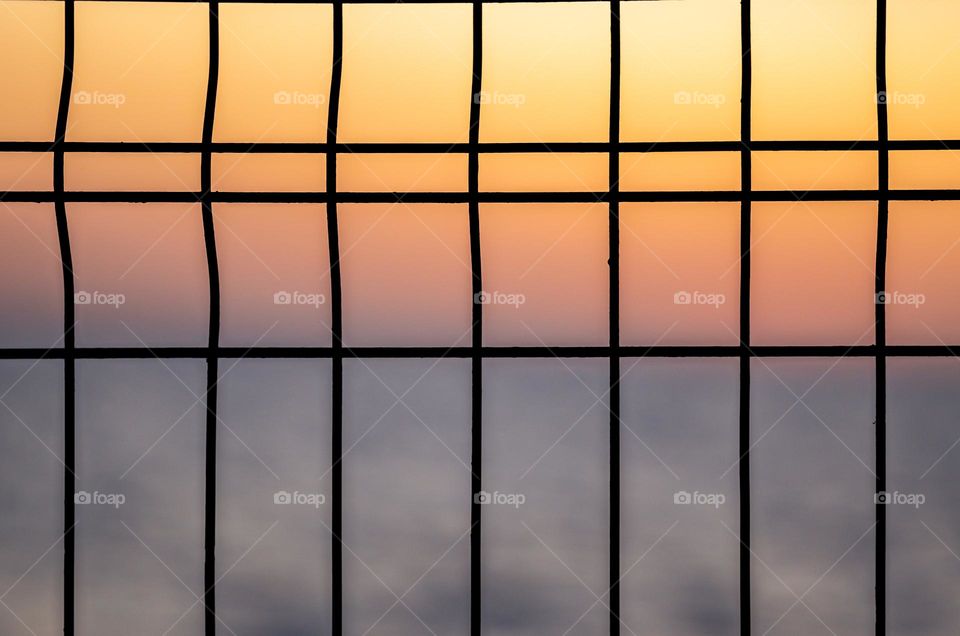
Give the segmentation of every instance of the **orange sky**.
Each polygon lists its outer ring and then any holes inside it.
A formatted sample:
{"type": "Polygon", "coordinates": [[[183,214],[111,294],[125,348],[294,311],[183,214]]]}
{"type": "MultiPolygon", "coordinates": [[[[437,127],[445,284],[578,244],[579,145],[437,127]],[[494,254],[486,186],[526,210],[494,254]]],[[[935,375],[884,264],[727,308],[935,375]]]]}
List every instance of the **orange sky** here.
{"type": "MultiPolygon", "coordinates": [[[[74,141],[198,141],[202,124],[208,55],[206,10],[190,3],[83,2],[76,5],[76,62],[67,138],[74,141]]],[[[338,139],[344,142],[466,142],[472,61],[469,5],[367,5],[344,7],[344,51],[338,139]]],[[[466,205],[358,204],[339,207],[346,335],[358,344],[451,344],[469,332],[470,261],[466,205]]],[[[609,10],[601,3],[559,3],[554,5],[496,4],[485,7],[480,141],[605,141],[609,134],[609,10]]],[[[868,203],[754,203],[752,234],[752,323],[755,344],[872,342],[876,205],[868,203]]],[[[876,139],[874,2],[753,1],[753,138],[758,139],[876,139]]],[[[493,303],[486,311],[487,344],[599,344],[607,342],[607,206],[583,204],[493,204],[480,206],[484,289],[525,297],[520,307],[493,303]]],[[[739,318],[739,206],[735,203],[623,204],[621,222],[621,327],[623,344],[735,343],[739,318]],[[675,293],[723,295],[723,303],[676,303],[675,293]]],[[[739,140],[740,136],[739,3],[733,0],[622,3],[621,138],[626,141],[739,140]]],[[[324,141],[332,58],[330,6],[227,4],[220,11],[220,73],[213,138],[220,141],[324,141]]],[[[196,205],[77,204],[69,212],[80,284],[112,286],[130,296],[132,316],[160,315],[171,342],[201,342],[206,303],[202,243],[196,205]]],[[[223,298],[227,340],[279,318],[278,341],[328,342],[329,311],[284,314],[263,299],[272,287],[327,290],[325,206],[216,206],[223,298]],[[262,287],[256,300],[245,297],[244,279],[262,287]]],[[[960,5],[889,2],[888,99],[891,138],[958,137],[953,109],[960,58],[948,17],[960,18],[960,5]]],[[[959,234],[950,203],[893,203],[887,276],[892,290],[925,296],[923,305],[888,307],[890,342],[950,343],[960,310],[950,268],[959,234]]],[[[58,3],[5,2],[8,19],[0,21],[0,94],[0,136],[8,140],[50,140],[53,134],[62,68],[63,16],[58,3]]],[[[198,191],[200,157],[189,154],[69,153],[64,166],[68,190],[198,191]]],[[[352,192],[464,192],[468,186],[465,154],[343,154],[338,159],[337,189],[352,192]]],[[[605,192],[609,178],[606,154],[483,154],[479,187],[483,192],[605,192]]],[[[876,152],[754,152],[750,179],[755,190],[875,189],[878,167],[876,152]]],[[[623,153],[619,186],[624,191],[740,190],[739,152],[623,153]]],[[[219,154],[213,158],[213,188],[220,191],[322,192],[326,186],[324,157],[306,154],[219,154]]],[[[38,263],[57,258],[46,205],[2,204],[0,212],[11,232],[3,243],[11,263],[38,263]]],[[[891,188],[955,188],[958,154],[945,151],[892,151],[891,188]]],[[[51,156],[43,153],[0,153],[0,177],[6,190],[50,190],[51,156]]],[[[58,311],[56,299],[27,300],[35,291],[7,285],[17,298],[58,311]]],[[[107,328],[90,326],[90,343],[107,328]]]]}

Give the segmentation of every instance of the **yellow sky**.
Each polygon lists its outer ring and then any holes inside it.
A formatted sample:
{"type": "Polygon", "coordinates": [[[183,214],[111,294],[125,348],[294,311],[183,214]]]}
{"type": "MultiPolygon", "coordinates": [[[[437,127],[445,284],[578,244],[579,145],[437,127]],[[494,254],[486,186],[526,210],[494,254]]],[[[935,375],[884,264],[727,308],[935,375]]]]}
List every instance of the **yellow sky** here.
{"type": "MultiPolygon", "coordinates": [[[[71,141],[199,141],[209,62],[205,7],[187,3],[84,2],[76,4],[76,56],[67,137],[71,141]]],[[[338,139],[343,142],[463,142],[468,139],[472,60],[472,8],[455,4],[346,5],[338,139]]],[[[609,135],[610,15],[604,3],[485,5],[479,139],[485,142],[607,141],[609,135]]],[[[753,0],[753,138],[762,140],[876,140],[875,3],[868,0],[753,0]]],[[[755,203],[753,219],[753,334],[758,343],[829,343],[871,338],[876,204],[828,203],[755,203]]],[[[622,2],[621,140],[645,142],[740,139],[740,4],[734,0],[692,0],[685,2],[622,2]]],[[[382,338],[447,345],[469,330],[470,259],[465,205],[341,205],[346,331],[359,342],[378,341],[374,326],[388,313],[405,327],[382,338]]],[[[621,319],[625,344],[734,342],[739,318],[739,206],[735,203],[623,204],[621,223],[621,319]],[[687,291],[725,296],[720,307],[678,307],[672,293],[687,291]]],[[[575,345],[606,342],[607,206],[583,204],[488,204],[480,209],[484,286],[525,296],[529,302],[519,309],[490,306],[485,336],[491,344],[536,344],[537,336],[575,345]]],[[[220,69],[213,138],[232,142],[325,141],[333,49],[331,6],[224,4],[220,12],[220,69]]],[[[952,26],[960,17],[960,4],[889,2],[887,63],[890,134],[894,139],[959,137],[955,109],[960,52],[952,26]]],[[[0,136],[7,140],[51,140],[62,74],[63,12],[57,2],[8,1],[0,28],[0,136]]],[[[923,314],[938,334],[950,335],[960,304],[950,290],[951,204],[891,204],[889,283],[939,298],[914,313],[891,307],[891,338],[931,341],[913,319],[923,314]]],[[[489,153],[480,157],[479,189],[484,192],[604,192],[609,181],[606,153],[489,153]]],[[[343,154],[338,158],[337,189],[352,192],[466,192],[467,155],[439,152],[419,154],[343,154]]],[[[199,156],[143,153],[69,153],[64,166],[69,190],[198,191],[199,156]]],[[[751,179],[754,190],[876,189],[879,160],[875,152],[754,152],[751,179]]],[[[623,153],[618,184],[622,191],[738,191],[741,181],[739,152],[623,153]]],[[[326,187],[326,159],[320,155],[223,153],[213,157],[213,189],[220,191],[322,192],[326,187]]],[[[277,284],[268,264],[282,260],[294,241],[263,241],[283,206],[219,207],[218,240],[257,257],[234,260],[244,275],[277,284]]],[[[944,151],[892,151],[891,188],[956,188],[959,155],[944,151]]],[[[7,190],[50,190],[52,165],[49,153],[0,153],[0,178],[7,190]]],[[[158,206],[127,206],[135,220],[124,219],[130,245],[164,227],[163,246],[183,232],[196,244],[197,225],[151,212],[158,206]]],[[[325,254],[324,206],[305,207],[290,215],[284,229],[325,254]]],[[[23,258],[50,247],[33,238],[9,246],[23,258]]],[[[92,211],[71,213],[71,230],[85,237],[92,211]]],[[[114,207],[83,204],[106,216],[114,207]]],[[[224,304],[270,313],[231,299],[224,304]]],[[[178,269],[160,262],[150,274],[178,269]]],[[[240,289],[225,277],[224,292],[240,289]]]]}

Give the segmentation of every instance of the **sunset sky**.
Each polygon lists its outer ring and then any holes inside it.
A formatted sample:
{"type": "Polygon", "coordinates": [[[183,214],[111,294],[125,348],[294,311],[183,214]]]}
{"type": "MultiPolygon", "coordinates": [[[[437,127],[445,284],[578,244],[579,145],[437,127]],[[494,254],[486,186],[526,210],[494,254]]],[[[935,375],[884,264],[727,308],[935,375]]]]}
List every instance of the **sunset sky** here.
{"type": "MultiPolygon", "coordinates": [[[[66,138],[71,141],[200,141],[208,56],[206,10],[195,3],[79,2],[76,11],[76,64],[66,138]]],[[[470,329],[470,260],[465,204],[345,204],[340,211],[345,333],[349,345],[452,345],[470,329]]],[[[469,5],[349,5],[344,8],[344,52],[338,140],[345,142],[466,142],[472,57],[469,5]]],[[[495,4],[485,7],[480,141],[605,141],[609,133],[609,10],[601,3],[495,4]]],[[[755,204],[752,225],[753,344],[871,344],[877,204],[800,201],[755,204]]],[[[206,339],[205,265],[198,205],[156,204],[68,204],[78,290],[113,290],[128,300],[118,312],[80,306],[76,336],[80,345],[127,344],[136,340],[116,323],[123,319],[148,344],[195,344],[206,339]]],[[[877,138],[873,69],[875,5],[862,0],[840,3],[810,0],[789,5],[769,1],[753,3],[753,137],[764,140],[869,140],[877,138]]],[[[484,338],[489,345],[606,343],[606,206],[504,203],[480,207],[485,289],[525,296],[519,310],[490,307],[484,338]]],[[[738,342],[739,206],[725,203],[623,204],[620,306],[623,344],[728,344],[738,342]],[[673,294],[685,291],[723,296],[722,306],[677,306],[673,294]]],[[[622,3],[621,140],[650,142],[740,139],[739,3],[695,1],[622,3]]],[[[331,6],[224,4],[220,12],[220,69],[213,140],[237,142],[325,141],[332,59],[331,6]]],[[[285,289],[329,295],[324,206],[216,204],[226,344],[253,344],[261,327],[278,322],[263,344],[329,344],[330,308],[275,307],[272,292],[285,289]]],[[[740,175],[739,152],[622,153],[619,188],[630,191],[736,191],[748,176],[755,191],[876,189],[878,153],[867,151],[753,152],[752,175],[740,175]]],[[[926,297],[923,306],[889,306],[889,343],[952,344],[960,333],[954,270],[960,226],[952,221],[955,202],[893,202],[887,277],[895,290],[926,297]]],[[[950,75],[960,69],[960,55],[944,26],[960,9],[932,0],[917,9],[904,2],[890,2],[888,60],[890,137],[928,139],[955,137],[950,75]]],[[[0,101],[0,130],[5,140],[51,140],[62,69],[63,11],[57,2],[4,2],[1,77],[11,98],[0,101]]],[[[31,281],[7,280],[3,286],[14,308],[0,316],[5,345],[42,346],[56,339],[61,314],[55,229],[50,204],[3,203],[4,254],[8,267],[32,271],[31,281]]],[[[67,190],[197,192],[200,156],[183,153],[76,153],[64,159],[67,190]]],[[[607,156],[599,153],[499,153],[480,156],[481,192],[603,192],[609,182],[607,156]]],[[[336,187],[343,192],[466,192],[467,155],[457,153],[340,155],[336,187]]],[[[216,153],[211,181],[218,192],[323,192],[327,164],[318,155],[216,153]]],[[[892,151],[890,188],[956,188],[955,151],[892,151]]],[[[0,177],[6,190],[49,191],[52,187],[50,153],[0,152],[0,177]]]]}
{"type": "MultiPolygon", "coordinates": [[[[3,359],[0,369],[0,634],[56,634],[63,630],[64,473],[74,465],[78,491],[126,494],[121,507],[76,506],[76,634],[201,634],[203,630],[206,406],[217,412],[217,633],[241,635],[332,633],[331,506],[278,508],[270,497],[278,490],[342,497],[344,635],[470,634],[472,382],[481,382],[483,490],[525,495],[526,504],[483,507],[480,608],[484,635],[608,634],[611,391],[619,397],[621,634],[734,635],[747,620],[757,634],[874,634],[877,454],[886,457],[887,490],[925,494],[924,507],[890,506],[887,515],[887,632],[893,635],[944,636],[960,630],[960,529],[958,405],[960,321],[960,152],[934,142],[960,139],[960,3],[943,0],[886,1],[886,107],[889,140],[930,142],[925,150],[898,147],[883,155],[877,104],[877,1],[751,0],[749,130],[743,130],[741,4],[734,0],[619,1],[620,58],[611,65],[611,4],[602,1],[483,3],[480,93],[473,97],[474,16],[471,3],[344,4],[340,91],[336,91],[332,4],[223,2],[219,6],[219,64],[212,134],[215,144],[303,143],[296,150],[221,148],[209,158],[212,198],[244,193],[345,196],[335,207],[341,308],[331,271],[332,205],[313,202],[214,201],[211,212],[221,294],[212,301],[203,220],[201,152],[210,58],[210,13],[205,2],[76,1],[75,46],[63,158],[65,206],[76,298],[76,348],[207,347],[212,307],[219,306],[221,347],[333,347],[335,312],[341,310],[343,346],[469,348],[473,342],[474,262],[480,262],[484,347],[541,347],[543,357],[484,359],[478,377],[465,356],[325,359],[219,359],[212,403],[204,357],[68,360],[76,366],[76,453],[68,460],[63,360],[3,359]],[[857,346],[878,344],[876,285],[886,276],[885,345],[942,346],[943,357],[889,357],[882,394],[871,356],[753,358],[745,371],[734,357],[622,357],[618,383],[606,357],[554,357],[552,348],[568,346],[857,346]],[[751,466],[751,616],[740,613],[740,461],[751,466]],[[471,99],[479,100],[478,212],[479,255],[471,253],[471,99]],[[838,142],[826,150],[752,150],[746,175],[740,141],[838,142]],[[330,439],[341,426],[343,492],[333,491],[330,439]],[[723,495],[722,506],[676,506],[679,491],[723,495]],[[619,72],[619,137],[611,140],[611,71],[619,72]],[[342,422],[331,416],[336,364],[343,364],[342,422]],[[886,449],[877,447],[876,395],[886,395],[886,449]],[[611,255],[610,185],[624,197],[615,209],[619,241],[611,255]],[[325,144],[335,123],[338,150],[334,162],[305,144],[325,144]],[[887,217],[885,272],[877,272],[878,228],[887,217]],[[93,151],[92,142],[137,143],[135,150],[93,151]],[[739,437],[741,408],[749,412],[748,459],[739,437]],[[730,142],[707,148],[664,146],[676,142],[730,142]],[[139,192],[170,195],[166,201],[138,202],[139,192]],[[611,263],[620,299],[611,307],[611,263]],[[749,316],[741,316],[741,297],[749,291],[749,316]]],[[[56,213],[54,145],[65,63],[65,3],[60,1],[0,0],[0,142],[39,142],[0,150],[0,349],[64,348],[64,269],[56,213]]]]}

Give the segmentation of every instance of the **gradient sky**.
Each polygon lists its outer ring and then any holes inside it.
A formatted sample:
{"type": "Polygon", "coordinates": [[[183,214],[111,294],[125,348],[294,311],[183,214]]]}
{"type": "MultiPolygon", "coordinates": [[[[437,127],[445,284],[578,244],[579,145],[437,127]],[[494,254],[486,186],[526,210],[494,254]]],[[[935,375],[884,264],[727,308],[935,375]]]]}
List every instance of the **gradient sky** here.
{"type": "MultiPolygon", "coordinates": [[[[750,368],[751,617],[740,615],[739,360],[624,358],[621,362],[621,632],[635,634],[734,636],[748,619],[757,634],[863,635],[874,633],[875,362],[872,358],[754,358],[750,368]],[[676,505],[683,493],[712,497],[715,505],[676,505]]],[[[752,203],[749,246],[742,246],[740,202],[622,203],[619,208],[619,338],[622,345],[737,345],[740,341],[741,251],[749,248],[751,345],[874,345],[878,202],[801,200],[752,203]]],[[[343,621],[346,635],[469,634],[470,622],[471,363],[467,359],[346,359],[343,371],[343,621]]],[[[592,635],[609,633],[609,360],[546,358],[483,361],[483,489],[524,502],[483,507],[480,616],[488,636],[592,635]]],[[[202,629],[206,365],[200,360],[77,361],[77,490],[125,495],[123,506],[78,506],[76,537],[77,634],[198,634],[202,629]]],[[[229,359],[219,363],[217,474],[217,632],[236,636],[328,634],[331,628],[331,364],[329,360],[229,359]],[[277,491],[323,498],[317,505],[276,505],[277,491]]],[[[924,495],[923,505],[888,507],[887,618],[891,636],[946,636],[959,630],[960,528],[957,359],[889,358],[887,368],[887,490],[924,495]]],[[[76,292],[121,300],[76,305],[76,345],[82,347],[206,346],[211,302],[200,203],[196,203],[67,203],[76,292]]],[[[347,347],[470,346],[473,286],[468,204],[395,202],[337,205],[344,341],[347,347]]],[[[208,14],[202,3],[85,1],[76,4],[76,52],[67,141],[200,142],[209,63],[208,14]]],[[[486,347],[609,344],[609,206],[601,203],[481,203],[479,222],[486,347]]],[[[346,5],[337,141],[462,143],[469,140],[473,54],[470,4],[372,4],[346,5]]],[[[610,9],[603,2],[489,3],[483,10],[480,142],[607,142],[610,136],[610,9]]],[[[876,3],[870,0],[752,0],[752,138],[756,140],[876,141],[876,3]]],[[[63,366],[59,361],[3,361],[0,372],[0,634],[56,634],[62,630],[63,366]]],[[[621,1],[620,140],[625,142],[740,141],[740,3],[735,0],[633,1],[621,1]]],[[[213,203],[224,347],[333,345],[328,206],[324,204],[213,203]]],[[[214,142],[325,142],[334,61],[331,5],[225,3],[220,6],[220,63],[213,132],[214,142]]],[[[891,345],[960,344],[960,202],[895,200],[888,207],[886,340],[891,345]]],[[[875,151],[753,151],[750,174],[741,174],[741,152],[623,152],[616,183],[622,192],[739,192],[745,180],[757,191],[877,190],[880,161],[875,151]]],[[[946,0],[888,1],[887,94],[890,139],[958,139],[959,4],[946,0]]],[[[53,203],[12,203],[0,197],[0,348],[62,347],[63,272],[53,203]]],[[[11,0],[0,3],[0,140],[52,141],[63,70],[63,3],[11,0]]],[[[63,163],[66,191],[199,192],[201,161],[197,153],[68,152],[63,163]]],[[[481,154],[478,188],[487,193],[603,193],[611,182],[609,155],[595,152],[481,154]]],[[[466,153],[338,154],[336,189],[349,193],[467,192],[466,153]]],[[[210,178],[215,192],[324,192],[327,158],[315,153],[214,153],[210,178]]],[[[946,149],[890,151],[890,189],[960,189],[960,153],[946,149]]],[[[52,152],[0,152],[0,192],[54,190],[52,152]]]]}
{"type": "MultiPolygon", "coordinates": [[[[68,140],[198,141],[206,82],[206,16],[201,6],[173,3],[82,2],[77,7],[77,50],[68,140]],[[90,96],[121,95],[123,104],[81,102],[90,96]]],[[[355,204],[341,211],[345,332],[350,345],[450,345],[469,337],[469,253],[464,205],[355,204]]],[[[603,141],[608,135],[609,16],[604,7],[588,3],[490,5],[484,9],[482,141],[603,141]]],[[[469,7],[455,5],[347,6],[339,135],[341,141],[466,141],[471,60],[469,7]]],[[[757,203],[753,220],[752,324],[755,344],[848,344],[872,342],[875,207],[868,203],[757,203]]],[[[68,212],[80,290],[123,293],[129,301],[120,311],[80,308],[76,333],[81,344],[128,344],[133,337],[116,327],[119,316],[148,344],[194,344],[205,340],[204,262],[197,207],[162,204],[73,204],[68,212]]],[[[793,3],[753,2],[753,137],[759,139],[875,139],[873,3],[808,0],[793,3]]],[[[621,325],[624,344],[727,344],[738,339],[739,213],[734,205],[624,204],[621,249],[621,325]],[[721,305],[677,306],[678,291],[722,295],[721,305]]],[[[623,5],[621,138],[626,141],[738,140],[739,136],[739,5],[735,1],[627,2],[623,5]]],[[[505,204],[481,208],[485,290],[524,296],[518,310],[492,305],[484,337],[487,344],[595,344],[607,342],[603,207],[505,204]]],[[[330,6],[226,4],[221,13],[221,62],[214,135],[218,141],[322,141],[325,136],[332,47],[330,6]]],[[[223,267],[224,344],[251,344],[276,321],[264,344],[329,343],[329,311],[272,305],[272,294],[283,290],[328,295],[323,207],[294,213],[285,206],[214,206],[223,267]],[[281,221],[290,240],[266,238],[281,221]]],[[[888,341],[906,344],[954,343],[959,306],[952,274],[960,228],[951,222],[953,203],[893,203],[887,277],[892,291],[924,296],[924,304],[890,306],[888,341]]],[[[900,1],[890,3],[888,52],[891,136],[927,139],[952,136],[952,89],[945,79],[960,62],[946,23],[958,10],[942,2],[926,2],[919,11],[900,1]]],[[[5,2],[3,80],[16,88],[0,104],[0,131],[6,139],[51,139],[60,77],[62,14],[52,2],[5,2]]],[[[29,286],[8,276],[2,288],[16,308],[0,314],[6,345],[43,346],[55,341],[61,307],[55,279],[58,248],[48,206],[3,203],[4,258],[37,274],[29,286]]],[[[191,154],[71,153],[66,158],[66,185],[71,190],[197,191],[200,157],[191,154]]],[[[487,154],[480,159],[480,188],[485,191],[603,191],[609,178],[604,154],[487,154]]],[[[338,160],[337,188],[352,192],[465,191],[465,155],[346,155],[338,160]]],[[[751,180],[756,190],[876,188],[875,152],[754,152],[751,180]]],[[[738,153],[625,153],[621,159],[621,190],[738,190],[740,181],[738,153]]],[[[318,156],[218,154],[213,157],[213,188],[224,191],[323,191],[325,164],[318,156]]],[[[950,151],[891,152],[891,187],[956,188],[956,154],[950,151]]],[[[8,190],[52,188],[48,153],[0,153],[0,179],[8,190]]]]}

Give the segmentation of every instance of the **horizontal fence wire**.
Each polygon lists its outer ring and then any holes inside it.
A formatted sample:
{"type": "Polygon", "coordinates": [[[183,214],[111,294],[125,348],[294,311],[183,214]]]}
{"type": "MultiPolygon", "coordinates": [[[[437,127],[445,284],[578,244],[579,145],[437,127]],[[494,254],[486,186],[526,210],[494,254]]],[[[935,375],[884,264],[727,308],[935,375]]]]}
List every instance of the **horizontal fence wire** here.
{"type": "MultiPolygon", "coordinates": [[[[155,154],[174,153],[200,153],[208,148],[212,153],[273,154],[297,153],[302,154],[336,152],[340,154],[378,154],[469,153],[472,147],[469,142],[337,142],[211,142],[208,146],[198,141],[154,142],[132,141],[0,141],[0,152],[50,152],[57,150],[68,152],[134,152],[155,154]]],[[[646,142],[622,141],[612,143],[607,141],[587,142],[477,142],[476,150],[482,154],[525,153],[594,153],[606,155],[616,147],[623,153],[736,152],[747,150],[758,152],[773,151],[825,152],[830,151],[879,151],[883,146],[879,140],[762,141],[756,140],[746,142],[738,141],[668,141],[646,142]]],[[[889,140],[883,145],[888,151],[926,150],[935,151],[960,150],[960,140],[929,140],[889,140]]]]}
{"type": "MultiPolygon", "coordinates": [[[[775,345],[698,345],[692,346],[674,345],[638,346],[620,344],[620,357],[693,358],[846,357],[954,357],[960,352],[960,344],[944,345],[775,345]]],[[[225,346],[210,348],[204,346],[112,347],[88,347],[78,346],[68,351],[61,347],[49,349],[37,348],[0,348],[0,360],[79,359],[204,359],[212,356],[222,358],[255,358],[328,359],[334,356],[334,347],[325,346],[312,347],[270,346],[241,347],[225,346]]],[[[605,345],[592,346],[483,346],[479,351],[483,358],[610,358],[611,348],[605,345]]],[[[474,350],[472,346],[350,347],[344,346],[339,355],[351,359],[395,358],[400,359],[433,358],[470,358],[474,350]]]]}
{"type": "MultiPolygon", "coordinates": [[[[308,4],[331,5],[373,4],[471,4],[471,0],[404,0],[400,3],[395,0],[268,0],[219,0],[219,4],[308,4]]],[[[529,3],[536,4],[575,3],[586,2],[609,3],[610,0],[482,0],[484,5],[492,4],[529,3]]],[[[73,0],[78,3],[89,2],[129,2],[146,3],[159,2],[208,4],[210,0],[73,0]]],[[[664,0],[631,0],[639,2],[662,1],[664,0]]],[[[33,0],[37,1],[51,1],[49,0],[33,0]]]]}
{"type": "MultiPolygon", "coordinates": [[[[476,194],[465,192],[339,192],[335,194],[315,192],[212,192],[205,198],[212,203],[267,203],[292,204],[329,203],[335,199],[340,203],[374,204],[389,203],[419,204],[427,203],[466,204],[473,202],[522,204],[527,203],[611,203],[614,197],[608,192],[483,192],[476,194]]],[[[132,191],[73,191],[61,192],[15,191],[0,193],[0,203],[197,203],[202,193],[198,192],[132,191]]],[[[751,201],[770,202],[878,201],[882,193],[878,190],[807,190],[759,191],[750,192],[751,201]]],[[[741,190],[724,191],[623,191],[616,194],[617,201],[630,203],[657,202],[699,202],[708,203],[741,202],[745,195],[741,190]]],[[[887,190],[887,201],[960,201],[960,190],[922,190],[887,190]]]]}

